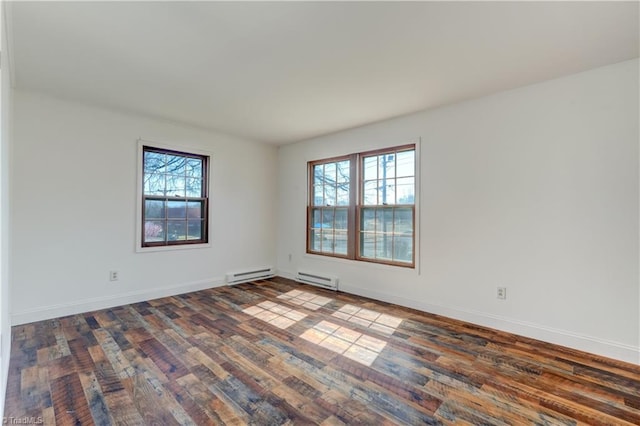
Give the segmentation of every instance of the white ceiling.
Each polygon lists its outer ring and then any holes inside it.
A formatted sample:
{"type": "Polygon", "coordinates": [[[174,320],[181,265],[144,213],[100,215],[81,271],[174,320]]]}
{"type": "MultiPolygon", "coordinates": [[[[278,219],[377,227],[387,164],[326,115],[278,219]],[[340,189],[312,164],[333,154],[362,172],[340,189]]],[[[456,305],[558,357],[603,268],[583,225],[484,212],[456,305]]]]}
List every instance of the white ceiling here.
{"type": "Polygon", "coordinates": [[[283,144],[585,70],[639,56],[639,2],[357,2],[351,3],[239,2],[6,2],[11,62],[15,87],[204,127],[268,143],[283,144]]]}

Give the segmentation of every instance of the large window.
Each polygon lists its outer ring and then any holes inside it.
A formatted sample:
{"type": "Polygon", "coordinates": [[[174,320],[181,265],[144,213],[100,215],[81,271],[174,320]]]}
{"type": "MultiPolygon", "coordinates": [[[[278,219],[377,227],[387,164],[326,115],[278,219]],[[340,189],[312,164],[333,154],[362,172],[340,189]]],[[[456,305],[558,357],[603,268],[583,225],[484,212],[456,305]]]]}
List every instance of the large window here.
{"type": "Polygon", "coordinates": [[[142,146],[142,212],[141,247],[150,247],[201,244],[208,242],[208,156],[164,149],[148,146],[142,146]]]}
{"type": "Polygon", "coordinates": [[[309,162],[309,197],[307,239],[307,252],[312,253],[358,260],[413,267],[415,263],[415,144],[382,150],[355,154],[342,157],[309,162]]]}

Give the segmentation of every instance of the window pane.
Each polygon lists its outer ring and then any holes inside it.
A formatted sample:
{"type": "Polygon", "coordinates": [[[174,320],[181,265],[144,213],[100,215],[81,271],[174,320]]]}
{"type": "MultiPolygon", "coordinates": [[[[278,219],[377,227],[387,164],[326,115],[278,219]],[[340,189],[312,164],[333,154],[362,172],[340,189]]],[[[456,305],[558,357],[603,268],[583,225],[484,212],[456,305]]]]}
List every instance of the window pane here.
{"type": "Polygon", "coordinates": [[[340,183],[345,183],[350,181],[350,161],[342,161],[337,163],[337,182],[340,183]]]}
{"type": "Polygon", "coordinates": [[[315,185],[314,188],[314,196],[313,205],[321,206],[324,205],[324,192],[323,185],[319,184],[321,185],[315,185]]]}
{"type": "Polygon", "coordinates": [[[335,185],[336,181],[336,163],[328,163],[324,165],[324,181],[325,185],[335,185]]]}
{"type": "Polygon", "coordinates": [[[167,157],[166,172],[170,174],[185,176],[187,158],[186,157],[167,154],[166,159],[167,157]]]}
{"type": "Polygon", "coordinates": [[[405,151],[397,153],[397,168],[396,177],[415,176],[415,150],[405,151]]]}
{"type": "Polygon", "coordinates": [[[411,208],[396,208],[394,215],[394,232],[397,234],[406,234],[410,235],[413,234],[413,212],[411,208]]]}
{"type": "Polygon", "coordinates": [[[395,261],[410,262],[412,261],[412,236],[394,236],[394,252],[393,257],[395,261]]]}
{"type": "Polygon", "coordinates": [[[165,154],[153,152],[148,152],[144,151],[144,173],[164,173],[166,169],[165,168],[165,154]]]}
{"type": "Polygon", "coordinates": [[[175,176],[171,175],[167,175],[166,194],[168,197],[175,196],[181,197],[185,197],[185,178],[183,177],[175,176]]]}
{"type": "Polygon", "coordinates": [[[198,178],[187,178],[185,182],[186,190],[186,197],[202,197],[202,180],[198,178]]]}
{"type": "Polygon", "coordinates": [[[324,205],[329,206],[335,206],[336,204],[336,188],[335,186],[326,184],[324,187],[324,205]]]}
{"type": "Polygon", "coordinates": [[[186,219],[186,211],[187,203],[184,201],[167,201],[167,218],[175,218],[186,219]]]}
{"type": "Polygon", "coordinates": [[[334,236],[333,229],[322,229],[322,247],[321,251],[324,252],[329,253],[333,253],[334,249],[334,236]]]}
{"type": "Polygon", "coordinates": [[[368,205],[378,205],[378,181],[371,181],[369,182],[365,182],[364,185],[363,200],[363,204],[368,205]]]}
{"type": "Polygon", "coordinates": [[[202,221],[194,221],[190,220],[187,225],[188,229],[187,238],[189,240],[198,240],[202,239],[203,223],[202,221]]]}
{"type": "Polygon", "coordinates": [[[335,228],[338,229],[346,231],[347,230],[348,218],[348,210],[346,209],[336,209],[335,214],[335,228]]]}
{"type": "Polygon", "coordinates": [[[392,178],[380,181],[380,204],[386,205],[395,204],[395,179],[392,178]]]}
{"type": "Polygon", "coordinates": [[[375,231],[375,210],[370,208],[363,208],[361,211],[361,221],[360,225],[361,231],[375,231]]]}
{"type": "Polygon", "coordinates": [[[310,249],[314,251],[321,251],[321,242],[322,238],[321,231],[318,229],[312,229],[311,234],[311,245],[310,249]]]}
{"type": "Polygon", "coordinates": [[[334,210],[332,209],[323,209],[322,216],[322,229],[333,229],[334,227],[334,210]]]}
{"type": "Polygon", "coordinates": [[[186,221],[167,221],[167,236],[169,241],[175,241],[186,240],[186,221]]]}
{"type": "Polygon", "coordinates": [[[165,222],[161,221],[145,221],[144,228],[144,242],[156,242],[165,240],[165,235],[163,226],[165,222]]]}
{"type": "Polygon", "coordinates": [[[200,218],[204,218],[204,201],[191,201],[187,203],[187,216],[189,219],[200,218]]]}
{"type": "Polygon", "coordinates": [[[413,177],[409,177],[407,178],[399,178],[397,181],[397,204],[415,204],[415,186],[413,177]]]}
{"type": "Polygon", "coordinates": [[[165,196],[165,174],[148,174],[144,173],[144,195],[158,195],[165,196]]]}
{"type": "Polygon", "coordinates": [[[322,209],[312,209],[311,216],[310,242],[310,250],[317,251],[321,251],[322,235],[321,229],[322,225],[322,209]]]}
{"type": "Polygon", "coordinates": [[[322,210],[317,208],[312,210],[312,228],[317,229],[323,228],[322,227],[322,210]]]}
{"type": "Polygon", "coordinates": [[[343,183],[345,184],[339,184],[338,188],[337,189],[337,200],[336,205],[340,206],[344,206],[349,205],[350,200],[349,195],[349,187],[348,183],[343,183]]]}
{"type": "Polygon", "coordinates": [[[314,185],[322,185],[324,180],[324,165],[318,165],[314,166],[314,185]]]}
{"type": "Polygon", "coordinates": [[[335,234],[335,253],[338,254],[346,255],[347,253],[347,233],[345,232],[336,231],[335,234]]]}
{"type": "Polygon", "coordinates": [[[369,180],[375,180],[378,178],[377,173],[378,166],[377,165],[377,156],[370,157],[365,157],[363,163],[364,170],[363,171],[364,180],[368,181],[369,180]]]}
{"type": "Polygon", "coordinates": [[[377,209],[376,214],[376,232],[382,233],[389,232],[389,233],[393,232],[393,208],[384,208],[382,209],[377,209]]]}
{"type": "Polygon", "coordinates": [[[158,200],[145,200],[145,219],[165,219],[165,210],[164,201],[158,200]]]}
{"type": "Polygon", "coordinates": [[[196,178],[202,178],[202,160],[198,159],[194,159],[188,158],[186,164],[186,176],[196,178]]]}
{"type": "Polygon", "coordinates": [[[392,235],[384,234],[376,234],[376,258],[381,258],[387,260],[391,260],[393,237],[392,235]]]}
{"type": "Polygon", "coordinates": [[[378,175],[378,179],[390,178],[395,177],[395,154],[385,154],[379,156],[378,161],[379,168],[378,175]]]}
{"type": "Polygon", "coordinates": [[[362,257],[375,258],[375,234],[366,232],[361,233],[360,246],[360,254],[362,257]]]}

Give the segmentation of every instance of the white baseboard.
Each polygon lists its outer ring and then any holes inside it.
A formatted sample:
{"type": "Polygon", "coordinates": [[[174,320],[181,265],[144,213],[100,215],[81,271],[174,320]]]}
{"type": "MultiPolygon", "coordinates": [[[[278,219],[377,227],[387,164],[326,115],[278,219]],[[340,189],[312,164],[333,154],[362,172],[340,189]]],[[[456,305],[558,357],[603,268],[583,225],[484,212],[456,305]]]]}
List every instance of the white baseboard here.
{"type": "Polygon", "coordinates": [[[100,297],[85,299],[66,303],[47,306],[11,313],[11,321],[12,325],[18,325],[55,318],[103,309],[165,297],[221,286],[225,284],[224,278],[213,278],[215,279],[203,280],[164,287],[100,297]]]}
{"type": "Polygon", "coordinates": [[[535,339],[635,364],[640,364],[640,348],[634,346],[541,325],[509,318],[456,307],[433,304],[375,291],[341,282],[340,290],[352,294],[370,298],[456,319],[535,339]]]}
{"type": "MultiPolygon", "coordinates": [[[[341,281],[339,290],[344,292],[390,303],[452,318],[543,341],[615,359],[640,365],[640,348],[630,345],[533,323],[481,312],[450,306],[428,303],[382,292],[374,291],[341,281]]],[[[278,275],[290,279],[295,279],[295,274],[289,271],[278,270],[278,275]]]]}

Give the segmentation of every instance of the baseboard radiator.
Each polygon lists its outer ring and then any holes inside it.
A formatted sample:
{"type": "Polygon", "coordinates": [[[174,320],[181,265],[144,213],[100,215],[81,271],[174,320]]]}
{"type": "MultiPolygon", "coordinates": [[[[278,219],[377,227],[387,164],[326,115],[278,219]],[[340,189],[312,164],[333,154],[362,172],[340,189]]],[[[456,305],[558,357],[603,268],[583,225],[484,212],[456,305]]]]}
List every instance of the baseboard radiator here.
{"type": "Polygon", "coordinates": [[[266,267],[262,268],[248,269],[247,270],[228,273],[226,275],[226,281],[228,285],[243,283],[261,279],[265,279],[270,278],[275,276],[275,269],[272,267],[266,267]]]}
{"type": "Polygon", "coordinates": [[[325,275],[302,271],[298,271],[296,275],[296,281],[303,283],[321,287],[333,290],[338,290],[338,277],[327,276],[325,275]]]}

